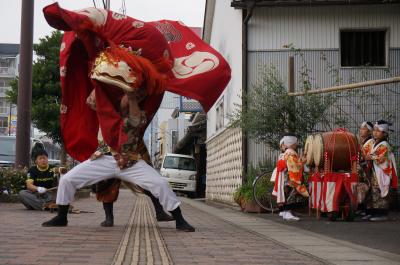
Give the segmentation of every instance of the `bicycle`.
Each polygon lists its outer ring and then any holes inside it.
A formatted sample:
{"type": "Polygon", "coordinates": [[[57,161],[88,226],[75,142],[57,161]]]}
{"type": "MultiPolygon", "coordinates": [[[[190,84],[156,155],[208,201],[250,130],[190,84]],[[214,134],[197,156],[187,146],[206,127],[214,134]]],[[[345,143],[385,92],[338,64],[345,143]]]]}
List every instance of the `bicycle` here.
{"type": "Polygon", "coordinates": [[[262,208],[272,213],[272,214],[277,211],[278,211],[278,206],[276,202],[276,197],[272,195],[273,187],[274,187],[274,183],[270,181],[271,176],[273,171],[267,170],[269,171],[264,171],[257,175],[254,180],[252,185],[253,187],[253,197],[256,203],[262,208]]]}
{"type": "MultiPolygon", "coordinates": [[[[276,200],[276,196],[272,195],[272,193],[274,186],[274,182],[270,181],[273,171],[264,171],[255,178],[253,182],[253,197],[256,203],[262,208],[272,213],[272,214],[276,211],[280,211],[276,200]]],[[[287,198],[289,201],[297,194],[296,189],[292,189],[289,194],[287,198]]]]}

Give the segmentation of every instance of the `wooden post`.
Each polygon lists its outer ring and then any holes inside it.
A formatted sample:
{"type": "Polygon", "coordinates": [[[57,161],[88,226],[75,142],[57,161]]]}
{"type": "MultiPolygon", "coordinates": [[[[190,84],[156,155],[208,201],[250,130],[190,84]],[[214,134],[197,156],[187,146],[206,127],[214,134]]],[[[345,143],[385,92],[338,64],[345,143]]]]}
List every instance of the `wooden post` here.
{"type": "Polygon", "coordinates": [[[356,89],[369,86],[381,85],[386,84],[400,82],[400,76],[399,76],[391,78],[374,80],[349,84],[325,88],[320,89],[310,90],[306,92],[290,92],[290,89],[289,92],[289,96],[299,96],[307,94],[316,94],[334,92],[356,89]]]}
{"type": "MultiPolygon", "coordinates": [[[[294,93],[295,89],[295,85],[294,78],[295,80],[294,71],[294,58],[293,56],[289,56],[288,61],[288,88],[289,94],[294,93]]],[[[296,118],[294,106],[295,106],[295,98],[293,97],[291,98],[290,99],[290,105],[293,106],[293,113],[291,110],[289,113],[289,118],[288,116],[289,121],[288,132],[290,133],[294,133],[295,131],[296,118]]]]}
{"type": "Polygon", "coordinates": [[[34,0],[22,0],[21,15],[21,34],[19,73],[17,108],[17,119],[16,142],[16,152],[15,167],[29,167],[30,161],[30,147],[31,125],[31,113],[32,91],[32,70],[33,38],[34,5],[34,0]]]}
{"type": "Polygon", "coordinates": [[[294,58],[293,56],[289,56],[288,63],[288,92],[290,93],[294,93],[295,88],[294,81],[295,77],[294,76],[294,58]]]}

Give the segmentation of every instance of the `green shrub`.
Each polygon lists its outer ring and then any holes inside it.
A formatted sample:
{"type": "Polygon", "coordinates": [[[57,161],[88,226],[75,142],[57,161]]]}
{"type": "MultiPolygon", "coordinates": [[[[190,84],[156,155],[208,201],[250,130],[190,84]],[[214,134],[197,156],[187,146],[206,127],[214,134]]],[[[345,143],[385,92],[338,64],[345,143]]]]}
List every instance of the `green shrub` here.
{"type": "Polygon", "coordinates": [[[26,185],[25,184],[27,174],[27,170],[26,168],[22,169],[18,169],[10,167],[6,167],[4,168],[0,168],[0,188],[4,190],[5,189],[12,194],[18,194],[20,190],[26,189],[26,185]]]}
{"type": "MultiPolygon", "coordinates": [[[[261,173],[265,171],[272,171],[273,167],[270,163],[264,162],[255,167],[251,164],[248,168],[248,171],[243,184],[238,188],[236,190],[233,196],[236,203],[241,204],[241,202],[248,202],[253,200],[253,182],[256,177],[261,173]]],[[[264,178],[260,184],[262,186],[257,188],[257,198],[262,199],[273,187],[273,183],[269,181],[269,178],[264,178]]]]}

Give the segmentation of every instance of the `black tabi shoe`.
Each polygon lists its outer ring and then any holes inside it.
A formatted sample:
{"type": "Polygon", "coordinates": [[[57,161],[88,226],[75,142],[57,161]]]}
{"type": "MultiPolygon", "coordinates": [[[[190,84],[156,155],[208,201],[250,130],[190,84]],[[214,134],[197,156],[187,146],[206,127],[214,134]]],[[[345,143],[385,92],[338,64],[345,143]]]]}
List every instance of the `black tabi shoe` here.
{"type": "Polygon", "coordinates": [[[156,218],[158,222],[166,222],[175,220],[172,216],[168,215],[164,210],[158,199],[150,192],[146,190],[143,192],[148,196],[149,196],[153,204],[156,214],[156,218]]]}
{"type": "Polygon", "coordinates": [[[195,228],[188,223],[183,217],[179,206],[175,210],[171,211],[172,216],[175,218],[176,222],[176,229],[180,231],[189,232],[195,232],[195,228]]]}
{"type": "Polygon", "coordinates": [[[176,229],[180,231],[189,232],[195,232],[195,228],[191,226],[191,225],[184,220],[184,222],[180,222],[179,225],[177,221],[176,225],[176,229]]]}
{"type": "Polygon", "coordinates": [[[163,211],[159,212],[156,213],[156,218],[158,222],[167,222],[176,220],[174,218],[163,211]]]}
{"type": "Polygon", "coordinates": [[[103,203],[103,206],[105,213],[106,218],[100,225],[104,227],[110,227],[114,226],[113,206],[113,203],[103,203]]]}
{"type": "Polygon", "coordinates": [[[67,226],[68,223],[67,216],[69,209],[69,205],[58,205],[58,213],[55,217],[48,221],[43,223],[42,224],[43,227],[60,227],[67,226]]]}

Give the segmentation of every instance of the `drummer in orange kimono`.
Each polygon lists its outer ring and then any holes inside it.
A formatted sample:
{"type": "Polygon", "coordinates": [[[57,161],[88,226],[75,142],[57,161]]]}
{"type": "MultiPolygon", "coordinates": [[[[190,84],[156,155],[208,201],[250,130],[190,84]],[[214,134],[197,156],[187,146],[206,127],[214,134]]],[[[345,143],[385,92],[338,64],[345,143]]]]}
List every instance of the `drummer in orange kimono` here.
{"type": "Polygon", "coordinates": [[[363,147],[364,158],[368,161],[372,161],[373,165],[370,169],[370,180],[371,186],[370,191],[370,195],[367,199],[367,206],[369,214],[364,219],[372,221],[386,221],[387,219],[389,207],[389,193],[390,187],[397,189],[398,181],[396,169],[396,165],[392,148],[388,142],[389,127],[391,124],[381,119],[380,121],[376,122],[374,126],[373,134],[374,142],[367,142],[363,147]]]}
{"type": "Polygon", "coordinates": [[[292,135],[283,136],[282,142],[286,149],[284,153],[283,158],[278,161],[277,168],[277,175],[274,188],[273,195],[277,197],[277,202],[280,206],[281,210],[280,216],[282,216],[284,220],[291,220],[296,221],[300,219],[297,217],[292,214],[292,210],[297,208],[303,205],[304,198],[309,196],[307,189],[303,183],[303,171],[306,158],[300,158],[297,153],[298,140],[296,136],[292,135]],[[283,174],[286,169],[287,171],[287,177],[283,174]]]}

